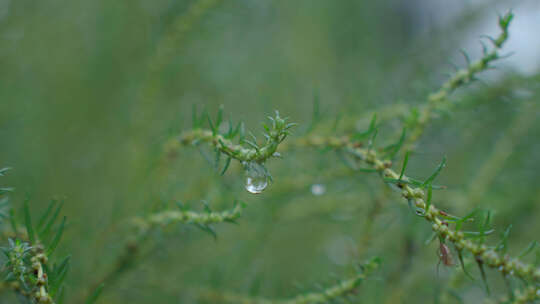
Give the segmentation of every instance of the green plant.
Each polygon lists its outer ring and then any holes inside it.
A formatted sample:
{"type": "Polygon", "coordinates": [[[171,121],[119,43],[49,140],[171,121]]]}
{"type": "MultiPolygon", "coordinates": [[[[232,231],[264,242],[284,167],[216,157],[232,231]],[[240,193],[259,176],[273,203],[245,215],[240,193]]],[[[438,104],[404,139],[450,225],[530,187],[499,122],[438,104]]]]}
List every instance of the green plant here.
{"type": "Polygon", "coordinates": [[[19,232],[17,221],[12,211],[9,218],[13,235],[8,238],[8,245],[2,249],[6,260],[3,267],[4,277],[4,284],[15,290],[17,294],[33,303],[62,303],[63,283],[70,265],[70,256],[65,257],[58,264],[49,262],[61,239],[65,225],[65,216],[58,226],[57,219],[63,204],[53,201],[51,202],[46,212],[42,215],[37,224],[32,223],[28,201],[23,204],[25,229],[23,233],[19,232]]]}
{"type": "MultiPolygon", "coordinates": [[[[241,163],[246,172],[246,190],[252,193],[260,193],[265,189],[272,178],[264,164],[268,159],[280,157],[276,151],[278,147],[290,133],[291,128],[296,125],[292,123],[286,123],[287,119],[281,118],[277,111],[274,117],[269,117],[271,125],[264,125],[266,142],[261,146],[257,145],[257,140],[253,134],[249,133],[250,139],[246,139],[243,123],[238,123],[235,128],[229,119],[227,132],[220,133],[220,128],[223,122],[223,108],[219,109],[214,123],[205,110],[199,117],[194,106],[193,113],[193,130],[183,133],[179,139],[168,143],[168,153],[177,148],[177,144],[197,146],[202,143],[207,143],[213,147],[216,156],[212,161],[200,150],[203,155],[221,175],[225,174],[233,158],[241,163]],[[223,166],[219,166],[223,155],[227,157],[223,166]],[[205,130],[201,128],[207,122],[211,130],[205,130]],[[234,138],[238,138],[238,144],[233,143],[234,138]]],[[[203,200],[204,212],[199,212],[182,203],[177,203],[178,210],[166,210],[143,217],[135,218],[132,222],[135,227],[135,231],[114,264],[115,266],[101,279],[94,285],[95,289],[101,282],[109,284],[117,279],[123,272],[132,267],[137,256],[138,249],[146,240],[152,229],[157,229],[176,224],[187,224],[195,226],[217,238],[217,234],[212,225],[218,223],[236,223],[247,203],[235,201],[231,209],[219,212],[212,211],[208,203],[203,200]]]]}
{"type": "MultiPolygon", "coordinates": [[[[403,295],[400,278],[412,282],[410,289],[436,286],[435,302],[463,301],[457,285],[482,283],[490,302],[492,273],[499,272],[508,294],[497,298],[497,303],[525,303],[540,300],[540,252],[535,240],[518,254],[510,254],[511,224],[500,233],[494,228],[492,211],[480,209],[480,199],[501,173],[516,146],[518,137],[523,137],[534,124],[536,116],[531,105],[523,106],[528,115],[517,116],[497,143],[494,150],[474,172],[474,177],[465,190],[444,195],[445,186],[436,182],[457,160],[437,152],[440,163],[422,179],[414,178],[410,168],[415,161],[429,167],[420,140],[428,130],[435,130],[431,123],[442,114],[452,113],[457,105],[452,102],[452,93],[478,80],[479,74],[492,68],[495,61],[505,58],[500,52],[508,38],[513,14],[509,13],[499,17],[500,36],[488,39],[492,46],[484,46],[480,60],[472,61],[464,51],[466,66],[455,73],[419,105],[413,106],[400,102],[358,115],[354,113],[327,120],[317,92],[314,99],[312,121],[298,127],[276,112],[264,126],[264,140],[259,140],[250,132],[246,132],[244,123],[224,119],[223,106],[219,107],[215,118],[193,107],[191,128],[165,143],[165,154],[170,157],[185,152],[181,148],[194,147],[208,163],[218,182],[206,182],[197,187],[190,184],[177,186],[196,189],[167,196],[167,202],[149,202],[151,211],[140,211],[126,223],[112,217],[114,225],[129,228],[124,234],[104,228],[103,235],[115,237],[116,252],[112,245],[93,257],[99,265],[88,283],[75,292],[74,303],[99,303],[103,294],[113,303],[115,296],[125,301],[138,297],[138,286],[132,285],[127,290],[123,284],[151,283],[158,290],[151,300],[159,302],[166,294],[166,284],[173,285],[175,301],[190,300],[205,303],[318,303],[367,302],[369,290],[359,291],[365,283],[377,285],[376,272],[386,279],[389,303],[403,295]],[[318,247],[341,247],[337,257],[328,254],[353,275],[341,275],[337,281],[315,291],[291,293],[282,286],[292,285],[293,277],[273,279],[281,283],[271,287],[278,296],[264,296],[264,275],[270,276],[276,265],[259,270],[257,262],[263,260],[269,248],[282,240],[272,240],[273,233],[290,229],[290,234],[304,232],[293,240],[302,246],[303,235],[326,233],[312,227],[310,220],[313,215],[326,216],[332,225],[355,236],[353,249],[343,242],[318,247]],[[214,255],[216,260],[185,270],[185,277],[204,276],[209,286],[202,286],[194,279],[195,289],[168,277],[176,271],[174,264],[147,267],[146,258],[162,259],[168,248],[173,248],[177,265],[189,265],[193,256],[214,255]],[[432,233],[425,245],[435,243],[437,263],[430,263],[424,250],[415,248],[415,234],[383,235],[390,221],[407,231],[419,224],[426,233],[432,233]],[[450,273],[448,282],[414,284],[416,277],[408,277],[414,258],[419,265],[438,275],[440,266],[451,270],[458,265],[461,269],[450,273]],[[393,256],[397,261],[372,258],[353,271],[352,263],[342,257],[349,254],[357,261],[384,251],[372,243],[386,242],[384,249],[400,241],[403,249],[393,256]],[[245,282],[236,291],[216,285],[222,268],[237,276],[228,280],[245,282]],[[320,200],[326,190],[323,185],[333,181],[355,188],[356,192],[341,189],[325,200],[320,200]],[[394,190],[408,207],[396,207],[390,220],[384,217],[394,198],[388,189],[394,190]],[[196,228],[211,235],[217,241],[199,240],[190,228],[196,228]],[[293,172],[289,177],[281,176],[286,169],[269,167],[269,162],[275,159],[293,172]],[[222,229],[226,223],[240,224],[223,233],[233,235],[220,244],[222,229]],[[195,252],[178,259],[176,253],[183,250],[192,244],[195,252]],[[376,175],[378,180],[356,179],[358,172],[376,175]],[[201,201],[200,205],[178,202],[172,208],[169,199],[175,201],[178,194],[184,202],[201,201]],[[316,176],[304,166],[321,166],[323,172],[316,176]],[[235,267],[222,257],[233,256],[241,267],[235,267]],[[367,130],[360,130],[355,122],[368,120],[367,130]],[[312,163],[310,150],[323,155],[312,163]],[[240,253],[236,250],[249,242],[249,248],[240,253]],[[236,238],[243,230],[256,232],[236,238]],[[240,195],[239,179],[247,192],[240,195]],[[298,194],[311,189],[308,199],[298,194]],[[224,243],[230,246],[221,252],[218,248],[224,243]],[[182,239],[181,247],[170,239],[182,239]],[[256,204],[264,197],[269,204],[256,204]],[[349,225],[350,218],[362,224],[349,225]],[[180,234],[181,238],[170,238],[170,234],[180,234]],[[327,157],[332,150],[338,158],[327,157]],[[335,165],[340,159],[346,168],[335,165]],[[376,182],[386,187],[379,191],[376,182]],[[247,265],[248,257],[256,262],[247,265]],[[303,199],[308,204],[295,204],[303,199]],[[325,168],[319,163],[330,162],[325,168]],[[499,233],[500,239],[491,240],[499,233]]],[[[33,220],[37,210],[25,200],[20,217],[7,196],[13,189],[0,187],[0,211],[3,259],[1,292],[11,291],[24,303],[64,303],[66,280],[71,263],[71,255],[53,262],[66,225],[66,217],[59,221],[63,203],[53,200],[37,221],[33,220]]],[[[188,5],[187,12],[171,22],[173,30],[165,31],[148,63],[151,76],[144,80],[138,101],[146,103],[140,113],[147,114],[147,108],[158,95],[160,80],[157,76],[175,57],[174,48],[199,18],[221,1],[197,0],[188,5]]],[[[291,259],[307,259],[306,253],[294,256],[290,245],[283,245],[290,253],[291,259]]],[[[289,265],[288,256],[276,258],[284,269],[289,265]]],[[[308,273],[317,281],[324,270],[308,273]]],[[[192,174],[181,171],[178,177],[190,180],[192,174]]],[[[139,129],[146,121],[141,119],[135,124],[139,129]]],[[[167,166],[174,162],[169,158],[164,161],[167,166]]],[[[0,169],[1,178],[9,169],[0,169]]],[[[518,196],[517,187],[512,194],[518,196]]]]}
{"type": "Polygon", "coordinates": [[[361,265],[357,274],[350,278],[341,281],[337,284],[333,286],[325,288],[317,292],[311,292],[298,295],[288,299],[261,299],[251,298],[239,295],[220,292],[215,292],[206,290],[201,293],[200,297],[212,302],[229,303],[256,304],[268,304],[272,303],[291,304],[326,303],[343,299],[354,302],[356,290],[364,280],[366,280],[379,266],[380,262],[378,258],[374,258],[361,265]]]}
{"type": "MultiPolygon", "coordinates": [[[[485,239],[493,230],[489,230],[490,218],[489,212],[477,231],[466,231],[462,228],[470,221],[482,221],[476,210],[463,217],[455,216],[437,208],[433,202],[433,190],[445,188],[434,184],[435,179],[446,165],[446,157],[431,175],[422,181],[405,175],[411,149],[427,127],[435,112],[441,109],[448,100],[450,94],[458,88],[475,80],[478,73],[490,68],[491,62],[505,57],[498,53],[508,38],[508,29],[514,15],[510,12],[499,18],[500,35],[495,38],[489,38],[493,45],[493,50],[489,51],[484,44],[483,57],[477,61],[471,62],[466,54],[467,67],[458,71],[435,92],[429,95],[427,103],[418,110],[414,108],[405,121],[405,125],[397,142],[381,149],[375,148],[375,140],[378,133],[377,116],[373,115],[368,130],[351,135],[322,137],[317,135],[308,135],[295,141],[293,146],[299,148],[306,147],[324,150],[336,150],[350,168],[355,171],[378,173],[382,180],[396,188],[407,202],[412,212],[430,222],[433,233],[432,239],[438,239],[440,243],[440,255],[443,263],[450,265],[450,252],[446,244],[451,243],[456,250],[460,262],[465,273],[468,273],[465,267],[464,257],[465,253],[470,254],[480,268],[482,279],[486,281],[484,266],[498,270],[505,278],[510,277],[518,278],[529,284],[524,294],[511,297],[518,302],[534,299],[540,291],[537,285],[540,280],[540,268],[532,264],[522,262],[519,257],[512,258],[505,254],[507,249],[508,229],[498,244],[490,246],[485,244],[485,239]],[[399,172],[391,169],[394,160],[402,148],[406,150],[403,164],[399,172]],[[359,165],[365,163],[365,168],[359,165]]],[[[241,161],[258,160],[263,162],[275,153],[278,144],[272,145],[271,136],[267,136],[268,140],[265,153],[260,153],[257,144],[250,143],[255,150],[247,151],[222,140],[216,133],[216,129],[210,120],[211,130],[199,130],[201,119],[194,118],[194,131],[185,132],[180,138],[180,144],[185,145],[196,144],[201,141],[210,142],[215,148],[217,153],[221,152],[241,161]]],[[[312,123],[308,128],[308,133],[312,131],[320,115],[316,103],[312,123]]],[[[221,121],[218,114],[218,126],[221,121]]],[[[234,134],[231,128],[228,134],[234,134]]],[[[275,123],[272,129],[277,129],[275,123]]]]}

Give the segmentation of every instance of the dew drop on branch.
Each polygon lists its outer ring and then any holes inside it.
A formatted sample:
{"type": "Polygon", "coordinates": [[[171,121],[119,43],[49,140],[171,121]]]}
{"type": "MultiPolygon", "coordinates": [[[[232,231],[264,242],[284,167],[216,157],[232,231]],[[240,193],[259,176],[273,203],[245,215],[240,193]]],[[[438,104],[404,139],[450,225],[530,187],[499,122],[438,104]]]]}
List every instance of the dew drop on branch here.
{"type": "Polygon", "coordinates": [[[246,183],[245,187],[247,191],[254,194],[258,194],[262,192],[267,186],[268,182],[266,177],[262,178],[258,177],[259,178],[253,178],[248,176],[247,178],[246,176],[246,183]]]}
{"type": "Polygon", "coordinates": [[[254,162],[243,162],[246,177],[245,186],[247,191],[253,194],[258,194],[265,190],[268,185],[268,175],[264,166],[258,163],[254,162]]]}

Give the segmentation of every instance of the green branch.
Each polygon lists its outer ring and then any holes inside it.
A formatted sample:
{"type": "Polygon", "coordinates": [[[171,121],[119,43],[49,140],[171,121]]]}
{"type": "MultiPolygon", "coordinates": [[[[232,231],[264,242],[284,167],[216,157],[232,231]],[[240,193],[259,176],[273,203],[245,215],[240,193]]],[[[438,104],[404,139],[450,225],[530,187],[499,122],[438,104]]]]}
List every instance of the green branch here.
{"type": "MultiPolygon", "coordinates": [[[[468,64],[467,68],[459,71],[436,92],[430,95],[428,99],[428,104],[423,107],[404,145],[405,131],[403,131],[400,141],[391,147],[392,153],[387,153],[382,156],[372,148],[377,131],[376,120],[374,115],[368,132],[358,133],[352,136],[333,136],[329,137],[311,136],[297,140],[295,146],[312,147],[323,149],[334,149],[351,157],[354,161],[347,160],[349,166],[355,170],[378,172],[384,182],[393,184],[401,191],[401,195],[417,215],[421,216],[431,223],[432,230],[438,235],[441,241],[441,247],[447,241],[455,246],[462,264],[462,255],[464,251],[471,253],[480,268],[484,281],[485,277],[483,269],[484,265],[497,270],[505,276],[512,276],[526,281],[539,283],[540,279],[540,269],[533,265],[524,263],[518,258],[513,258],[505,254],[506,242],[508,231],[504,234],[503,239],[497,246],[486,246],[483,242],[484,236],[490,232],[485,230],[485,226],[480,232],[468,232],[460,231],[465,218],[462,219],[449,215],[432,204],[432,189],[437,188],[432,183],[446,163],[444,160],[434,173],[423,182],[410,178],[404,174],[409,154],[405,155],[404,165],[399,173],[391,169],[393,157],[402,146],[409,147],[415,143],[424,131],[433,113],[442,102],[446,101],[449,95],[457,88],[474,80],[476,74],[489,68],[489,64],[501,57],[498,52],[508,38],[508,27],[513,15],[509,13],[499,18],[499,24],[502,32],[496,39],[492,39],[494,49],[490,53],[484,48],[484,55],[480,60],[468,64]],[[366,148],[361,141],[370,139],[366,148]],[[360,170],[357,163],[362,163],[366,166],[360,170]],[[473,239],[479,238],[480,242],[473,239]]],[[[538,296],[538,287],[533,287],[515,298],[518,303],[532,299],[538,296]]],[[[389,149],[383,149],[384,153],[389,149]]]]}
{"type": "Polygon", "coordinates": [[[501,297],[495,301],[486,301],[486,303],[514,304],[518,304],[535,303],[536,300],[540,300],[540,286],[535,286],[529,285],[522,289],[518,289],[510,294],[505,296],[501,297]]]}
{"type": "Polygon", "coordinates": [[[134,219],[134,223],[142,232],[146,232],[152,228],[180,223],[186,224],[205,225],[226,222],[233,222],[241,216],[242,212],[246,205],[244,202],[236,203],[232,209],[219,212],[212,212],[208,210],[207,212],[197,212],[189,210],[168,210],[151,215],[145,218],[138,218],[134,219]]]}
{"type": "MultiPolygon", "coordinates": [[[[537,300],[540,300],[540,288],[538,285],[537,287],[533,286],[528,286],[525,290],[521,291],[517,291],[515,295],[514,294],[514,299],[509,303],[516,304],[520,304],[531,303],[537,300]]],[[[508,300],[504,302],[508,303],[508,300]]]]}
{"type": "Polygon", "coordinates": [[[281,118],[276,110],[276,117],[269,117],[272,123],[271,126],[264,125],[266,141],[262,146],[259,146],[254,136],[250,139],[246,139],[243,124],[238,124],[235,129],[229,121],[229,130],[225,133],[220,134],[219,129],[221,122],[221,108],[215,124],[208,118],[210,129],[200,129],[201,121],[205,121],[204,112],[202,118],[198,119],[194,117],[194,129],[182,133],[179,138],[179,143],[183,146],[196,145],[202,142],[208,143],[218,151],[226,155],[230,158],[235,159],[241,162],[252,162],[263,163],[270,158],[279,156],[276,153],[278,147],[290,133],[290,129],[297,124],[293,123],[287,123],[287,118],[281,118]],[[239,144],[234,144],[233,139],[238,136],[239,138],[239,144]]]}
{"type": "Polygon", "coordinates": [[[360,271],[354,276],[348,279],[344,280],[333,286],[327,288],[319,292],[315,292],[303,294],[287,299],[276,299],[254,298],[238,295],[227,292],[214,292],[204,291],[199,295],[206,300],[214,302],[220,302],[242,304],[306,304],[329,303],[346,297],[354,293],[364,280],[372,274],[379,267],[380,263],[379,258],[373,258],[362,265],[360,271]]]}
{"type": "Polygon", "coordinates": [[[139,261],[141,248],[147,241],[152,229],[177,224],[192,224],[215,237],[217,237],[216,232],[212,228],[211,224],[227,222],[232,224],[240,217],[246,204],[242,202],[235,202],[234,208],[219,212],[214,212],[210,210],[209,206],[205,205],[205,212],[196,212],[188,209],[184,206],[180,205],[181,210],[168,210],[160,212],[144,217],[138,217],[131,220],[138,231],[130,236],[124,245],[121,252],[116,258],[112,266],[102,277],[91,284],[89,289],[86,290],[79,296],[81,299],[91,297],[90,291],[95,290],[101,290],[100,286],[105,285],[111,287],[120,278],[122,274],[129,270],[139,261]]]}
{"type": "Polygon", "coordinates": [[[353,293],[358,286],[375,270],[378,268],[380,263],[378,259],[374,259],[363,265],[363,271],[351,278],[343,281],[334,286],[328,288],[320,292],[306,294],[297,296],[291,299],[280,301],[277,303],[290,304],[302,304],[327,303],[353,293]]]}
{"type": "Polygon", "coordinates": [[[490,68],[490,64],[495,61],[502,58],[499,52],[507,40],[509,35],[508,33],[509,25],[513,18],[513,13],[509,12],[503,16],[500,16],[498,22],[501,32],[497,38],[489,38],[493,45],[493,50],[489,51],[485,45],[483,45],[483,57],[478,60],[473,62],[469,62],[468,56],[464,53],[468,64],[466,68],[459,70],[448,80],[442,85],[438,91],[431,93],[428,97],[428,102],[417,115],[417,120],[413,125],[406,147],[408,148],[421,137],[434,112],[440,104],[446,101],[451,93],[460,87],[470,83],[476,79],[476,75],[490,68]]]}
{"type": "MultiPolygon", "coordinates": [[[[4,266],[5,275],[4,282],[17,293],[30,300],[34,303],[51,304],[56,303],[55,299],[61,298],[63,286],[63,281],[69,267],[70,257],[64,258],[60,264],[52,266],[49,262],[49,258],[56,248],[62,236],[65,223],[65,217],[57,229],[52,229],[55,222],[56,216],[50,217],[47,211],[41,218],[42,225],[33,226],[28,210],[27,203],[25,203],[25,216],[26,234],[29,240],[14,239],[10,238],[7,247],[2,248],[7,260],[4,266]]],[[[48,208],[52,210],[56,203],[52,202],[48,208]]],[[[61,206],[56,209],[59,211],[61,206]]]]}
{"type": "MultiPolygon", "coordinates": [[[[476,61],[470,62],[468,55],[464,52],[463,53],[467,61],[467,66],[457,71],[436,91],[429,94],[427,98],[427,103],[421,106],[420,110],[412,109],[404,104],[395,104],[362,114],[360,118],[356,117],[340,118],[339,123],[348,126],[355,125],[360,121],[364,121],[377,114],[379,122],[392,119],[397,117],[401,117],[406,120],[406,127],[410,130],[407,132],[409,135],[405,145],[406,150],[410,150],[415,142],[421,137],[432,118],[434,113],[440,105],[447,101],[450,95],[457,89],[477,80],[477,75],[491,68],[490,64],[505,57],[499,53],[507,40],[509,35],[508,29],[513,17],[513,13],[509,12],[503,16],[500,16],[498,22],[501,32],[497,38],[486,37],[493,43],[493,49],[489,52],[487,46],[483,45],[483,56],[476,61]]],[[[330,137],[326,139],[318,135],[311,135],[299,139],[285,145],[283,149],[306,146],[307,142],[326,140],[331,146],[338,146],[343,144],[343,138],[330,137]]],[[[321,120],[321,115],[314,115],[311,124],[313,125],[321,120]]],[[[338,123],[334,121],[334,126],[338,123]]]]}
{"type": "Polygon", "coordinates": [[[425,191],[427,185],[418,183],[413,179],[404,175],[400,179],[400,174],[390,168],[391,162],[380,159],[375,151],[363,148],[357,148],[355,143],[350,142],[343,147],[354,157],[358,160],[363,162],[370,168],[379,172],[383,181],[396,184],[401,190],[401,194],[426,220],[432,224],[432,229],[444,239],[448,240],[454,244],[458,251],[466,250],[471,253],[482,263],[501,272],[501,273],[521,278],[525,280],[540,281],[540,269],[535,269],[533,265],[523,263],[517,258],[510,258],[506,256],[502,256],[493,249],[466,238],[466,235],[458,229],[452,229],[443,217],[447,213],[438,209],[431,203],[431,199],[425,191]]]}

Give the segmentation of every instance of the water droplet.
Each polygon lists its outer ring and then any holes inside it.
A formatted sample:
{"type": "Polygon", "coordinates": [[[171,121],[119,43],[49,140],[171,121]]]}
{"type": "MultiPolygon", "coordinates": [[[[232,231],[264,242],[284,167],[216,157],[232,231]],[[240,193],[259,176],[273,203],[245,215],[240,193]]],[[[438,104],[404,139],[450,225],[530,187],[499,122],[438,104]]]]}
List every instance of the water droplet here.
{"type": "Polygon", "coordinates": [[[325,185],[321,184],[313,184],[311,187],[311,191],[313,195],[319,196],[324,194],[326,192],[326,188],[325,185]]]}
{"type": "Polygon", "coordinates": [[[245,187],[247,191],[254,194],[258,194],[262,192],[267,186],[267,179],[265,178],[257,178],[247,177],[246,180],[246,185],[245,187]]]}
{"type": "Polygon", "coordinates": [[[265,169],[263,165],[255,162],[244,162],[243,164],[245,169],[246,179],[245,187],[247,191],[254,194],[258,194],[265,190],[268,185],[268,176],[265,169]]]}

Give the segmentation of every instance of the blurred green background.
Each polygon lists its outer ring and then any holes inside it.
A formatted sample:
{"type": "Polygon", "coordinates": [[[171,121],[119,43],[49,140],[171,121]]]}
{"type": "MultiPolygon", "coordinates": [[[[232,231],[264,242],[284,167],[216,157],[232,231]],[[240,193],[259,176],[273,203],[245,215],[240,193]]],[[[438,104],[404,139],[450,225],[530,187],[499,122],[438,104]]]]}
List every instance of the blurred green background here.
{"type": "MultiPolygon", "coordinates": [[[[410,1],[340,1],[308,0],[290,1],[134,0],[128,1],[2,0],[0,6],[0,111],[1,165],[15,168],[2,183],[17,188],[12,200],[19,203],[29,195],[32,211],[42,213],[51,198],[64,199],[69,226],[57,254],[71,254],[73,263],[67,280],[66,303],[80,303],[81,296],[109,271],[130,233],[129,220],[180,201],[196,205],[206,199],[214,209],[229,208],[235,198],[250,204],[238,225],[217,225],[218,240],[192,227],[178,226],[154,235],[144,247],[141,261],[107,285],[99,303],[214,303],[203,294],[217,290],[258,297],[281,298],[333,283],[352,274],[353,265],[375,255],[382,257],[382,269],[359,290],[358,301],[368,303],[460,303],[452,294],[457,292],[465,303],[477,303],[486,297],[477,270],[470,268],[477,281],[465,280],[458,267],[437,267],[437,244],[424,245],[431,232],[428,223],[410,213],[398,194],[392,192],[374,176],[349,172],[335,154],[302,150],[287,152],[282,159],[267,163],[275,181],[262,195],[251,195],[244,190],[240,165],[234,162],[225,176],[221,178],[195,149],[182,149],[175,158],[167,158],[162,147],[168,140],[191,126],[191,109],[194,104],[215,113],[221,104],[234,121],[245,121],[247,128],[260,136],[261,122],[276,109],[299,124],[295,137],[299,137],[311,121],[314,95],[318,95],[327,124],[315,131],[326,135],[367,127],[370,112],[393,105],[419,105],[452,71],[451,61],[464,66],[458,50],[466,46],[474,58],[481,52],[480,44],[469,44],[483,34],[496,34],[496,12],[515,7],[517,26],[511,26],[512,40],[505,50],[517,53],[498,69],[481,75],[486,84],[479,82],[454,94],[452,110],[435,120],[419,144],[419,152],[411,159],[409,174],[425,178],[446,154],[449,162],[438,181],[449,189],[435,194],[435,203],[460,215],[480,206],[495,211],[496,239],[508,224],[513,224],[509,252],[516,254],[539,235],[540,195],[537,184],[540,156],[540,124],[538,116],[540,53],[529,50],[540,43],[526,35],[528,20],[540,20],[540,7],[536,1],[410,1]],[[337,115],[344,121],[334,133],[330,126],[337,115]],[[518,61],[522,52],[531,55],[518,61]]],[[[395,140],[401,129],[400,119],[385,120],[379,135],[380,145],[395,140]]],[[[495,298],[505,293],[503,281],[494,271],[488,271],[495,298]]],[[[2,294],[0,303],[12,303],[14,297],[2,294]]]]}

